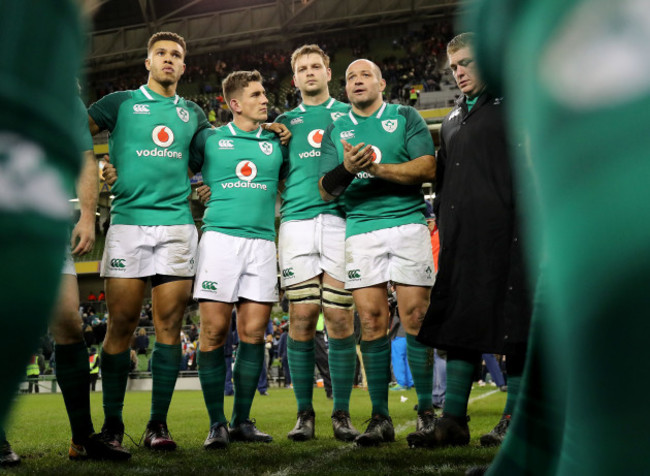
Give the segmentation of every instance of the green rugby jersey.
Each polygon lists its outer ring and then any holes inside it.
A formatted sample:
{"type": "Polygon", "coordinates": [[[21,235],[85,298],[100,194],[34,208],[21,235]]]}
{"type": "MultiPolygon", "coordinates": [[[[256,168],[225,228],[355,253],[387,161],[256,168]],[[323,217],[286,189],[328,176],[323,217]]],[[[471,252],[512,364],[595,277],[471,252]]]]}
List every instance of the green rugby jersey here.
{"type": "Polygon", "coordinates": [[[289,166],[282,196],[282,204],[281,209],[282,221],[310,219],[324,213],[340,216],[345,216],[339,201],[324,202],[321,198],[316,185],[320,177],[320,171],[321,143],[325,128],[339,117],[345,115],[351,109],[349,105],[330,98],[322,104],[315,106],[301,104],[296,108],[279,116],[275,121],[285,125],[292,132],[292,138],[289,144],[289,166]]]}
{"type": "Polygon", "coordinates": [[[42,146],[47,155],[48,163],[53,165],[70,187],[80,168],[79,139],[74,128],[75,104],[78,99],[77,79],[85,49],[85,29],[79,8],[74,1],[33,0],[28,2],[20,1],[0,1],[0,35],[3,47],[3,63],[0,69],[0,130],[13,132],[42,146]]]}
{"type": "Polygon", "coordinates": [[[259,128],[251,132],[242,131],[232,122],[219,128],[202,131],[198,136],[192,148],[192,156],[197,158],[197,162],[203,161],[202,172],[204,183],[210,187],[212,194],[206,205],[203,230],[216,231],[233,236],[271,240],[275,240],[275,204],[278,185],[286,160],[286,148],[282,147],[275,134],[259,128]]]}
{"type": "Polygon", "coordinates": [[[187,171],[188,166],[194,171],[198,170],[197,164],[190,163],[190,144],[197,131],[211,127],[201,109],[194,103],[177,96],[169,98],[159,95],[143,84],[139,89],[112,93],[102,98],[91,106],[88,112],[100,128],[109,130],[109,156],[117,171],[118,178],[112,188],[114,198],[111,213],[111,224],[142,225],[147,226],[189,224],[193,223],[188,201],[191,190],[187,171]]]}
{"type": "MultiPolygon", "coordinates": [[[[434,155],[434,145],[425,122],[416,110],[411,107],[385,103],[374,113],[368,117],[356,115],[352,111],[338,119],[329,126],[323,138],[321,152],[321,176],[343,162],[343,147],[340,140],[344,139],[352,145],[362,142],[372,145],[374,150],[374,161],[378,163],[402,163],[426,155],[434,155]]],[[[413,223],[425,223],[424,216],[425,206],[420,185],[403,185],[376,178],[367,172],[359,172],[340,199],[346,214],[346,237],[392,227],[413,223]]]]}

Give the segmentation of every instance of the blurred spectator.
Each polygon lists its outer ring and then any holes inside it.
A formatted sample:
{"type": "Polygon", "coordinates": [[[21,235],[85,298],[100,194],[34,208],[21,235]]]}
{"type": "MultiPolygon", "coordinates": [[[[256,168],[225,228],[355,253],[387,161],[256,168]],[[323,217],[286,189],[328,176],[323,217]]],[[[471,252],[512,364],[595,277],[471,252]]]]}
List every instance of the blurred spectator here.
{"type": "Polygon", "coordinates": [[[136,351],[137,355],[147,355],[149,350],[150,342],[149,336],[144,328],[140,328],[137,333],[137,336],[135,340],[134,347],[136,351]]]}
{"type": "Polygon", "coordinates": [[[28,384],[28,393],[32,393],[33,389],[35,393],[39,393],[39,385],[38,383],[40,375],[42,374],[45,368],[45,362],[43,356],[40,354],[33,354],[30,358],[29,362],[26,369],[26,373],[28,384]]]}
{"type": "Polygon", "coordinates": [[[83,336],[85,343],[88,348],[92,346],[96,343],[93,327],[89,324],[85,324],[83,330],[83,336]]]}
{"type": "Polygon", "coordinates": [[[91,347],[89,355],[89,362],[90,384],[90,390],[95,392],[96,388],[96,384],[99,376],[100,362],[100,358],[95,347],[91,347]]]}
{"type": "Polygon", "coordinates": [[[98,301],[105,301],[105,294],[103,290],[101,290],[97,298],[98,301]]]}
{"type": "Polygon", "coordinates": [[[291,386],[291,378],[289,366],[288,361],[287,344],[288,334],[288,323],[286,323],[281,326],[282,333],[278,342],[278,348],[277,350],[278,358],[281,362],[284,380],[284,386],[288,388],[291,386]]]}

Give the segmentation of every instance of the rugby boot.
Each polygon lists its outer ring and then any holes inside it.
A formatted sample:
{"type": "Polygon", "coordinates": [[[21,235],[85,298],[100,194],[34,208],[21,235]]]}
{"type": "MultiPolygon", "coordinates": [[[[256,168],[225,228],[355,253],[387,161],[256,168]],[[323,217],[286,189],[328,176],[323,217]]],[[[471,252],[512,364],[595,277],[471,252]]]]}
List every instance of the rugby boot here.
{"type": "Polygon", "coordinates": [[[331,418],[334,435],[337,440],[348,442],[352,441],[361,433],[352,425],[349,412],[338,410],[333,413],[331,418]]]}
{"type": "Polygon", "coordinates": [[[0,467],[7,467],[14,466],[18,465],[21,461],[20,457],[13,450],[9,442],[5,440],[4,442],[0,443],[0,467]]]}
{"type": "Polygon", "coordinates": [[[123,461],[129,459],[131,456],[130,452],[121,446],[113,446],[110,441],[105,439],[103,434],[99,434],[93,433],[80,444],[75,443],[72,439],[68,455],[70,460],[76,461],[89,459],[94,460],[100,460],[123,461]]]}
{"type": "Polygon", "coordinates": [[[229,445],[230,441],[229,432],[227,427],[227,423],[223,422],[217,422],[210,427],[209,434],[204,443],[203,446],[206,449],[224,449],[229,445]]]}
{"type": "Polygon", "coordinates": [[[273,439],[271,436],[258,430],[255,425],[255,420],[248,419],[236,426],[229,428],[229,432],[230,440],[234,442],[236,441],[243,442],[259,442],[270,443],[273,439]]]}
{"type": "Polygon", "coordinates": [[[314,427],[315,423],[315,414],[312,408],[309,410],[299,411],[297,415],[297,421],[294,428],[288,433],[287,437],[294,441],[307,441],[315,438],[315,433],[314,427]]]}
{"type": "Polygon", "coordinates": [[[481,446],[486,447],[491,447],[500,446],[504,439],[507,433],[510,423],[511,419],[511,415],[503,415],[501,419],[493,429],[488,433],[480,437],[480,442],[481,446]]]}
{"type": "Polygon", "coordinates": [[[166,423],[151,421],[147,425],[144,440],[144,446],[153,450],[166,451],[171,451],[175,450],[177,446],[170,434],[166,423]]]}
{"type": "Polygon", "coordinates": [[[378,414],[374,414],[370,420],[365,432],[355,438],[355,443],[359,446],[376,446],[383,442],[390,442],[394,441],[394,429],[392,419],[388,416],[378,414]]]}
{"type": "Polygon", "coordinates": [[[429,435],[433,433],[436,418],[434,412],[431,410],[426,410],[422,412],[418,412],[416,423],[416,431],[407,435],[407,443],[411,448],[425,446],[429,446],[424,443],[428,440],[423,435],[429,435]]]}
{"type": "Polygon", "coordinates": [[[101,439],[107,444],[119,452],[125,452],[131,454],[122,445],[124,433],[124,425],[119,419],[106,419],[102,428],[100,435],[101,439]]]}
{"type": "Polygon", "coordinates": [[[467,425],[468,417],[455,417],[444,413],[442,417],[433,419],[433,424],[428,425],[412,433],[407,436],[407,442],[410,448],[421,447],[465,446],[470,442],[469,429],[467,425]]]}

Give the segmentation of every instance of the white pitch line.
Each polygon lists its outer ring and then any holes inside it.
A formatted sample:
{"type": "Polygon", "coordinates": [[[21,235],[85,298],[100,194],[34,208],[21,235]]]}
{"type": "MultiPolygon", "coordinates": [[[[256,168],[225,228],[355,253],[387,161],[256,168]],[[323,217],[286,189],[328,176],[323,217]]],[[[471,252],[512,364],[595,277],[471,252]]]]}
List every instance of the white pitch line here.
{"type": "MultiPolygon", "coordinates": [[[[304,464],[308,464],[311,468],[316,467],[328,461],[336,455],[351,451],[356,448],[353,443],[347,445],[343,445],[334,450],[322,453],[316,458],[312,458],[304,464]]],[[[278,471],[271,473],[265,473],[265,475],[272,476],[289,476],[295,472],[293,471],[299,471],[303,465],[299,464],[300,465],[289,465],[278,471]]],[[[398,434],[415,425],[416,419],[402,424],[395,428],[395,433],[398,434]]],[[[498,392],[500,390],[496,389],[469,399],[468,404],[492,395],[498,392]]]]}

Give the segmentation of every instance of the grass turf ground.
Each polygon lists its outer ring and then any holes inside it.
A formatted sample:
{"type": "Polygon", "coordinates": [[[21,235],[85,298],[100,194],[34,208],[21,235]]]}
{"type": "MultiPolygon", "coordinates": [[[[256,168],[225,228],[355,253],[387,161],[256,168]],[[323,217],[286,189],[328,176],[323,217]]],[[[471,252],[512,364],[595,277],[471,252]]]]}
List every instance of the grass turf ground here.
{"type": "MultiPolygon", "coordinates": [[[[271,388],[268,397],[256,395],[251,416],[257,419],[258,427],[275,438],[271,444],[232,444],[228,450],[206,451],[201,447],[210,426],[201,391],[179,391],[174,394],[168,420],[170,430],[179,447],[176,452],[163,454],[136,447],[126,436],[125,446],[133,453],[132,459],[124,463],[100,462],[73,462],[68,460],[67,453],[70,436],[69,426],[61,394],[22,395],[18,397],[7,429],[8,439],[22,459],[21,466],[6,470],[6,474],[81,474],[104,475],[151,474],[214,474],[243,475],[354,474],[358,475],[415,474],[462,475],[469,466],[488,464],[493,458],[497,449],[480,448],[478,438],[497,424],[507,396],[491,387],[472,389],[469,411],[472,439],[469,447],[440,449],[408,449],[405,436],[414,429],[416,414],[413,407],[417,401],[415,391],[389,392],[389,407],[396,431],[396,442],[375,448],[361,448],[334,440],[330,423],[331,401],[326,399],[323,389],[314,388],[314,405],[316,413],[316,441],[293,443],[285,437],[295,423],[296,406],[292,390],[271,388]]],[[[129,392],[126,396],[124,418],[127,431],[137,443],[149,419],[150,392],[129,392]]],[[[370,415],[370,403],[367,391],[354,389],[351,400],[351,413],[354,425],[362,432],[365,428],[365,421],[370,415]]],[[[92,393],[91,402],[96,430],[100,429],[102,422],[101,393],[92,393]]],[[[233,397],[225,397],[227,417],[231,410],[233,397]]]]}

